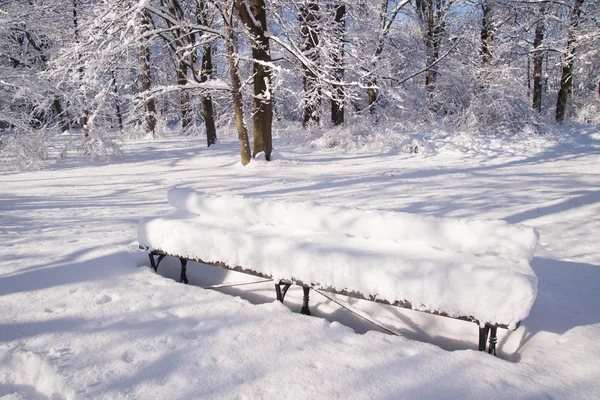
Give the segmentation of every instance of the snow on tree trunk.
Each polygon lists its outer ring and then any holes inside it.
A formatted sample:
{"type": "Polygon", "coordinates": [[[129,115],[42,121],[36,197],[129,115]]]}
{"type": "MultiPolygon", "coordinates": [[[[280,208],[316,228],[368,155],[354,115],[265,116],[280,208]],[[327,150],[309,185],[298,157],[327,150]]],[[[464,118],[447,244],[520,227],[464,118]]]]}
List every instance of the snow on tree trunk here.
{"type": "MultiPolygon", "coordinates": [[[[342,4],[335,4],[335,26],[333,30],[334,40],[334,47],[332,51],[331,58],[333,65],[333,73],[335,81],[341,83],[344,78],[344,43],[346,16],[346,6],[342,4]]],[[[334,125],[342,125],[344,122],[345,90],[343,85],[339,84],[332,87],[331,110],[331,120],[334,125]]]]}
{"type": "Polygon", "coordinates": [[[556,111],[555,118],[557,122],[562,122],[565,116],[568,97],[572,86],[572,73],[574,61],[574,55],[576,44],[576,32],[579,22],[582,7],[584,0],[574,0],[573,6],[571,10],[571,18],[566,49],[563,57],[562,76],[561,74],[560,89],[557,98],[556,111]]]}
{"type": "MultiPolygon", "coordinates": [[[[81,119],[82,128],[84,132],[85,137],[89,137],[89,111],[87,105],[85,90],[81,95],[82,98],[83,108],[81,119]]],[[[78,0],[73,0],[73,13],[74,35],[75,41],[78,47],[80,46],[80,39],[78,13],[78,0]]],[[[79,50],[78,54],[78,58],[79,66],[78,70],[82,88],[84,87],[83,83],[84,79],[84,66],[83,66],[81,53],[79,50]]]]}
{"type": "Polygon", "coordinates": [[[151,20],[151,16],[147,10],[141,12],[141,25],[140,32],[142,35],[142,44],[140,48],[140,68],[142,92],[142,96],[144,103],[144,117],[146,125],[146,134],[149,136],[154,136],[157,121],[156,112],[156,107],[154,97],[149,92],[151,88],[150,63],[150,51],[148,39],[143,36],[148,33],[150,29],[151,20]]]}
{"type": "Polygon", "coordinates": [[[237,62],[237,58],[234,47],[234,33],[230,25],[232,20],[225,9],[221,9],[221,14],[226,21],[224,25],[225,35],[225,44],[227,49],[231,83],[231,89],[234,112],[236,121],[236,125],[241,155],[241,162],[245,167],[250,161],[251,157],[249,139],[243,113],[243,101],[241,91],[241,83],[238,70],[237,62]]]}
{"type": "Polygon", "coordinates": [[[544,55],[540,48],[544,40],[545,28],[544,17],[545,19],[545,7],[543,3],[540,7],[538,15],[538,19],[535,30],[535,35],[533,45],[533,102],[532,107],[536,112],[540,113],[542,108],[542,83],[543,61],[544,55]]]}
{"type": "Polygon", "coordinates": [[[261,152],[265,153],[266,161],[270,160],[272,149],[273,92],[270,62],[271,62],[269,40],[266,35],[267,31],[265,0],[236,0],[235,5],[241,20],[249,31],[252,47],[254,86],[253,117],[253,157],[261,152]]]}
{"type": "Polygon", "coordinates": [[[319,59],[319,36],[320,10],[318,2],[311,0],[307,0],[301,5],[299,18],[300,22],[300,29],[302,44],[301,49],[306,59],[310,61],[309,65],[302,63],[303,83],[303,88],[304,94],[302,102],[302,124],[305,129],[310,125],[320,126],[321,92],[320,85],[315,71],[318,67],[319,59]]]}

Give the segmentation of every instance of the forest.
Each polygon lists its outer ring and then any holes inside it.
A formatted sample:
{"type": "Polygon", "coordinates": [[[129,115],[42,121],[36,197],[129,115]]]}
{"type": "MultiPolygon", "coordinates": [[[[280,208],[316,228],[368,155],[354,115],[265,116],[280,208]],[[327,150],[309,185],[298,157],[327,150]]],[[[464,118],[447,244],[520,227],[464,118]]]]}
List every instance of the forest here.
{"type": "MultiPolygon", "coordinates": [[[[63,156],[73,149],[92,158],[105,159],[119,152],[119,141],[131,137],[158,137],[173,133],[197,136],[211,147],[221,136],[233,135],[239,140],[241,163],[245,165],[260,153],[269,161],[274,139],[287,127],[296,127],[297,136],[305,130],[315,137],[325,137],[340,126],[355,127],[353,135],[362,140],[376,130],[392,136],[409,132],[458,131],[476,135],[510,135],[525,130],[544,134],[546,127],[568,122],[590,124],[600,123],[600,13],[597,0],[203,0],[1,0],[0,7],[0,134],[2,158],[22,168],[36,167],[49,156],[49,149],[63,156]],[[67,149],[60,137],[73,134],[67,149]]],[[[341,145],[334,135],[325,140],[330,148],[341,145]]],[[[407,147],[406,151],[419,152],[419,143],[407,147]]]]}

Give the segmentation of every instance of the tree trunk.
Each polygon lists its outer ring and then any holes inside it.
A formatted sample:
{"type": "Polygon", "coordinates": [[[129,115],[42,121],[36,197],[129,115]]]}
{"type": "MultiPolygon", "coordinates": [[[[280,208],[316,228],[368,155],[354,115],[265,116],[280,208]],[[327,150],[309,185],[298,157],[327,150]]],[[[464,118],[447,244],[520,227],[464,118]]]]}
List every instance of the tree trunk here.
{"type": "MultiPolygon", "coordinates": [[[[241,162],[244,166],[248,164],[251,158],[249,140],[247,129],[244,121],[242,96],[241,91],[241,83],[238,72],[237,59],[233,43],[234,43],[233,31],[228,22],[225,22],[225,32],[226,38],[225,42],[228,54],[228,59],[230,72],[232,97],[238,135],[238,139],[241,153],[241,162]]],[[[229,23],[231,21],[222,9],[224,19],[229,19],[229,23]]]]}
{"type": "MultiPolygon", "coordinates": [[[[212,98],[210,93],[203,93],[201,96],[202,109],[204,118],[207,138],[207,147],[209,147],[217,141],[216,127],[215,127],[213,107],[212,98]]],[[[207,82],[213,73],[212,56],[212,46],[209,44],[204,47],[204,52],[202,62],[201,82],[207,82]]]]}
{"type": "Polygon", "coordinates": [[[425,79],[425,84],[427,92],[429,109],[432,111],[437,111],[437,107],[435,104],[435,86],[438,74],[437,67],[434,63],[438,60],[441,43],[442,35],[444,31],[446,9],[448,6],[448,0],[416,0],[417,14],[421,23],[421,27],[427,56],[426,63],[427,68],[425,79]]]}
{"type": "MultiPolygon", "coordinates": [[[[215,126],[212,98],[209,92],[205,91],[200,94],[207,139],[207,148],[216,143],[217,139],[216,127],[215,126]]],[[[213,75],[214,71],[212,59],[212,51],[213,51],[211,43],[207,43],[204,47],[201,65],[200,78],[200,82],[203,83],[207,82],[213,75]]],[[[200,0],[197,4],[197,19],[199,24],[206,26],[210,26],[210,22],[208,16],[208,12],[206,4],[204,0],[200,0]]]]}
{"type": "MultiPolygon", "coordinates": [[[[89,135],[89,111],[87,107],[86,93],[84,92],[82,95],[82,99],[83,107],[81,119],[82,128],[84,132],[84,136],[87,138],[89,135]]],[[[73,12],[74,34],[75,41],[78,46],[80,45],[79,35],[79,23],[78,18],[77,7],[78,0],[73,0],[73,12]]],[[[80,76],[80,80],[83,88],[84,74],[84,68],[82,62],[82,58],[81,53],[78,53],[78,57],[79,65],[78,71],[80,76]]]]}
{"type": "Polygon", "coordinates": [[[265,34],[267,32],[265,0],[236,0],[235,5],[241,20],[249,31],[251,35],[252,53],[254,61],[253,65],[254,87],[253,116],[254,129],[253,136],[253,158],[259,153],[264,151],[266,160],[270,160],[272,149],[272,120],[273,116],[272,107],[272,86],[271,69],[268,65],[271,61],[269,41],[265,34]]]}
{"type": "Polygon", "coordinates": [[[481,44],[482,62],[484,67],[491,67],[493,55],[493,46],[494,24],[493,18],[494,4],[494,0],[482,0],[481,7],[482,5],[482,14],[481,44]]]}
{"type": "MultiPolygon", "coordinates": [[[[334,39],[334,48],[332,52],[331,58],[333,62],[333,72],[335,81],[341,83],[344,78],[344,66],[343,62],[344,48],[345,25],[346,17],[346,6],[338,3],[335,7],[335,26],[333,31],[334,39]]],[[[332,88],[331,111],[331,120],[334,125],[342,125],[344,121],[345,92],[343,87],[340,83],[332,88]]]]}
{"type": "Polygon", "coordinates": [[[119,94],[116,79],[116,75],[114,69],[112,72],[111,70],[112,82],[113,90],[115,98],[115,102],[116,114],[120,131],[122,132],[123,130],[123,121],[121,109],[120,104],[119,94]]]}
{"type": "MultiPolygon", "coordinates": [[[[192,112],[190,103],[189,98],[189,91],[183,87],[179,89],[180,93],[181,118],[182,122],[182,130],[184,130],[190,126],[193,122],[192,112]]],[[[184,61],[179,61],[177,71],[177,81],[179,86],[184,86],[188,83],[187,76],[187,66],[184,61]]]]}
{"type": "Polygon", "coordinates": [[[60,126],[63,133],[68,132],[69,130],[69,124],[68,120],[65,116],[59,97],[55,97],[53,101],[53,107],[57,115],[58,122],[60,126]]]}
{"type": "Polygon", "coordinates": [[[555,118],[557,122],[562,122],[565,116],[568,97],[572,86],[572,73],[574,61],[574,55],[576,44],[576,29],[578,25],[581,12],[581,8],[584,0],[574,0],[573,8],[571,10],[571,20],[568,35],[567,45],[563,60],[563,64],[560,87],[557,98],[556,111],[555,118]]]}
{"type": "Polygon", "coordinates": [[[315,70],[319,61],[318,47],[319,43],[319,4],[313,0],[308,0],[301,6],[299,15],[301,39],[302,40],[301,49],[304,55],[310,62],[309,64],[302,63],[303,81],[303,89],[304,93],[303,104],[302,124],[305,129],[310,125],[318,126],[320,122],[321,94],[320,87],[315,70]]]}
{"type": "Polygon", "coordinates": [[[379,97],[379,92],[377,88],[377,75],[376,77],[377,62],[383,50],[385,33],[385,29],[387,21],[388,5],[388,0],[381,0],[380,21],[381,25],[380,27],[378,40],[373,62],[371,67],[372,71],[367,81],[367,85],[371,87],[367,91],[369,106],[369,110],[371,114],[376,114],[376,103],[379,97]]]}
{"type": "Polygon", "coordinates": [[[545,26],[544,22],[545,14],[545,6],[542,4],[539,11],[539,19],[536,25],[533,46],[533,99],[532,108],[538,113],[540,113],[542,109],[542,88],[543,80],[542,82],[543,68],[543,53],[540,49],[543,42],[545,31],[545,26]]]}
{"type": "MultiPolygon", "coordinates": [[[[142,95],[144,103],[144,115],[146,126],[146,134],[153,137],[155,134],[155,129],[157,121],[156,108],[154,97],[149,92],[151,87],[150,64],[150,52],[148,40],[144,38],[140,50],[140,69],[141,77],[142,95]]],[[[150,29],[151,16],[147,10],[141,12],[141,27],[140,31],[143,37],[150,29]]]]}

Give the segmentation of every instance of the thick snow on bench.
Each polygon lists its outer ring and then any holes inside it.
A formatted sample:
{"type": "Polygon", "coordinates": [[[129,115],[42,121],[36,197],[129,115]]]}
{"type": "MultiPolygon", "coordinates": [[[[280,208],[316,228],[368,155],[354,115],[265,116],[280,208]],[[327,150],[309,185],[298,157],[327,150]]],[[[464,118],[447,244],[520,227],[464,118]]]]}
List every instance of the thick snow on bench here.
{"type": "Polygon", "coordinates": [[[469,316],[483,322],[506,324],[513,327],[528,315],[537,294],[537,279],[529,264],[535,250],[538,234],[530,227],[510,225],[502,221],[473,221],[433,218],[401,213],[369,211],[321,206],[311,203],[292,203],[265,201],[233,196],[211,196],[184,189],[174,189],[169,192],[169,203],[180,210],[168,217],[141,220],[138,225],[138,239],[140,244],[175,255],[210,262],[222,262],[232,267],[239,266],[281,279],[293,279],[321,287],[355,291],[389,301],[409,301],[415,309],[444,312],[454,317],[469,316]]]}

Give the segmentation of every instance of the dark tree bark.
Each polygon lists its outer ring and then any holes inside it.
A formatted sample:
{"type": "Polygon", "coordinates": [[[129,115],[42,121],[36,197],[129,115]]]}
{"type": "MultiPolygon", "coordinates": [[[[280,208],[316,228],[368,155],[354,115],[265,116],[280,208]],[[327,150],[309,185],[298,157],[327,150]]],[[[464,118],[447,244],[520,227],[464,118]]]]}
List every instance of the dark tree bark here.
{"type": "Polygon", "coordinates": [[[122,132],[123,130],[123,121],[120,103],[119,91],[118,90],[115,71],[111,71],[111,72],[113,91],[115,98],[115,104],[116,114],[120,131],[122,132]]]}
{"type": "Polygon", "coordinates": [[[543,53],[540,48],[541,48],[544,38],[545,32],[545,24],[544,20],[545,16],[545,7],[543,3],[539,10],[539,18],[536,24],[533,46],[533,100],[532,107],[536,112],[540,113],[542,109],[542,88],[543,80],[542,82],[543,68],[543,53]]]}
{"type": "MultiPolygon", "coordinates": [[[[82,96],[83,109],[81,118],[82,128],[84,132],[84,136],[87,137],[89,136],[89,111],[87,106],[86,96],[84,92],[82,96]]],[[[78,16],[78,0],[73,0],[73,13],[74,35],[75,41],[78,46],[80,43],[79,23],[78,16]]],[[[84,68],[82,62],[82,57],[80,52],[78,55],[79,66],[78,70],[80,77],[81,82],[83,83],[84,77],[84,68]]]]}
{"type": "Polygon", "coordinates": [[[318,44],[319,46],[319,34],[320,10],[318,2],[314,0],[307,0],[301,7],[299,16],[301,39],[302,39],[301,50],[306,58],[310,61],[310,65],[302,63],[303,81],[303,88],[304,94],[303,103],[302,124],[305,129],[311,124],[318,126],[320,122],[321,94],[320,86],[315,71],[319,61],[318,44]]]}
{"type": "MultiPolygon", "coordinates": [[[[144,117],[146,125],[146,134],[154,136],[157,120],[155,98],[149,93],[151,88],[150,63],[150,50],[147,39],[143,39],[143,42],[140,48],[140,71],[141,77],[142,95],[144,103],[144,117]]],[[[151,16],[147,10],[141,12],[141,26],[140,31],[143,36],[149,32],[151,23],[151,16]]]]}
{"type": "MultiPolygon", "coordinates": [[[[172,47],[176,61],[176,69],[177,83],[180,88],[180,103],[182,130],[188,128],[193,122],[192,109],[190,103],[190,95],[189,90],[185,88],[188,82],[188,65],[185,59],[185,55],[186,51],[184,41],[186,36],[184,30],[179,27],[173,25],[172,21],[166,20],[167,25],[173,34],[172,47]]],[[[178,0],[170,0],[168,7],[169,12],[174,19],[178,21],[183,21],[184,17],[184,13],[178,0]]]]}
{"type": "Polygon", "coordinates": [[[557,122],[562,122],[565,116],[568,97],[572,87],[572,75],[574,60],[574,55],[576,44],[576,32],[579,22],[582,7],[584,0],[574,0],[574,1],[571,11],[571,18],[566,49],[563,58],[563,63],[560,87],[557,98],[556,111],[555,118],[557,122]]]}
{"type": "Polygon", "coordinates": [[[422,33],[427,55],[426,60],[426,66],[428,66],[425,77],[425,83],[428,95],[428,102],[430,110],[437,111],[435,103],[435,87],[438,73],[436,61],[438,60],[440,51],[442,35],[445,28],[445,17],[449,1],[447,0],[416,0],[417,15],[421,23],[422,33]]]}
{"type": "MultiPolygon", "coordinates": [[[[209,147],[217,142],[217,137],[215,124],[212,98],[210,93],[202,93],[201,98],[202,110],[205,124],[207,139],[207,147],[209,147]]],[[[202,83],[207,82],[213,74],[212,53],[212,46],[209,44],[205,46],[202,61],[202,70],[200,78],[202,83]]]]}
{"type": "Polygon", "coordinates": [[[66,117],[59,98],[55,97],[53,101],[53,108],[57,115],[58,122],[61,129],[63,133],[68,132],[69,130],[69,122],[67,118],[66,117]]]}
{"type": "Polygon", "coordinates": [[[272,126],[273,112],[272,72],[269,66],[271,60],[269,42],[269,38],[265,35],[267,31],[265,0],[235,0],[235,5],[241,20],[249,31],[251,38],[253,62],[254,90],[253,113],[253,158],[260,152],[265,152],[266,161],[270,160],[272,149],[272,126]]]}
{"type": "Polygon", "coordinates": [[[180,91],[180,101],[181,113],[182,129],[184,130],[190,126],[194,122],[193,120],[192,111],[190,103],[190,98],[188,89],[182,88],[188,83],[187,72],[188,68],[184,61],[179,61],[177,69],[177,79],[178,85],[182,87],[179,91],[180,91]]]}
{"type": "MultiPolygon", "coordinates": [[[[335,7],[335,25],[333,32],[335,43],[335,47],[331,56],[333,64],[333,72],[335,81],[342,83],[345,71],[343,58],[344,54],[344,43],[346,16],[346,6],[338,3],[335,7]]],[[[339,84],[334,86],[332,91],[331,108],[331,121],[335,126],[344,124],[345,92],[343,85],[339,84]]]]}
{"type": "Polygon", "coordinates": [[[491,67],[493,56],[493,47],[494,25],[493,15],[494,11],[494,0],[482,0],[481,4],[482,10],[481,48],[482,58],[482,62],[485,67],[491,67]]]}
{"type": "Polygon", "coordinates": [[[375,71],[377,67],[377,61],[383,51],[385,35],[385,29],[387,20],[388,6],[388,0],[381,0],[381,23],[377,45],[374,56],[374,59],[372,67],[372,71],[367,81],[367,85],[371,87],[367,91],[369,106],[369,110],[371,114],[376,114],[376,103],[379,97],[379,92],[377,88],[377,77],[375,71]]]}
{"type": "MultiPolygon", "coordinates": [[[[214,144],[217,142],[217,136],[215,124],[212,98],[209,92],[206,91],[201,94],[201,100],[203,116],[205,124],[205,128],[207,137],[207,148],[214,144]]],[[[212,59],[212,54],[213,50],[210,42],[204,45],[203,54],[201,63],[200,80],[201,84],[207,82],[213,75],[214,71],[212,59]]],[[[206,3],[204,0],[200,0],[197,4],[197,19],[199,24],[206,26],[211,26],[206,3]]]]}
{"type": "Polygon", "coordinates": [[[231,83],[231,90],[239,144],[240,148],[242,165],[247,165],[250,161],[251,157],[249,139],[243,113],[243,102],[241,90],[241,82],[238,71],[237,59],[234,44],[234,34],[231,26],[232,20],[226,9],[222,8],[220,10],[222,16],[225,21],[224,27],[226,39],[225,44],[227,49],[231,83]]]}

